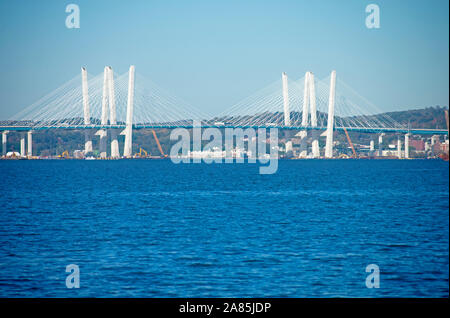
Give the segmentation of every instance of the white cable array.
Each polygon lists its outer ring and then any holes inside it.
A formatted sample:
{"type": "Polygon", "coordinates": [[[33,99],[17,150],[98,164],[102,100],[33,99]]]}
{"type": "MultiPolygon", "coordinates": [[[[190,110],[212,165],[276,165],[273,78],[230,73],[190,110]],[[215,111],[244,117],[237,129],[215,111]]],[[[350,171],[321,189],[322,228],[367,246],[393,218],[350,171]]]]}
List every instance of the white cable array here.
{"type": "MultiPolygon", "coordinates": [[[[226,121],[228,125],[243,126],[263,126],[272,125],[283,126],[283,110],[282,89],[281,80],[277,80],[263,89],[237,103],[224,112],[214,118],[217,121],[226,121]]],[[[340,127],[366,129],[376,130],[389,128],[393,129],[404,128],[403,126],[391,118],[386,114],[382,114],[379,108],[362,97],[340,79],[337,82],[335,102],[335,127],[340,127]]],[[[291,122],[292,127],[302,127],[302,118],[305,81],[305,77],[302,78],[296,81],[289,81],[289,99],[291,122]]],[[[320,80],[314,78],[316,97],[317,121],[317,127],[324,129],[327,127],[327,120],[330,76],[320,80]]]]}
{"type": "MultiPolygon", "coordinates": [[[[204,124],[220,126],[284,126],[283,100],[281,78],[271,83],[264,88],[235,104],[227,110],[213,117],[197,110],[186,102],[180,99],[137,73],[135,77],[134,106],[133,123],[135,127],[191,127],[194,120],[199,120],[204,124]]],[[[7,125],[31,127],[29,129],[50,128],[79,128],[86,127],[83,118],[83,102],[81,76],[78,75],[17,114],[7,121],[7,125]]],[[[373,130],[391,128],[405,128],[386,114],[382,114],[381,110],[361,96],[339,78],[336,88],[335,109],[335,127],[357,128],[373,130]]],[[[91,126],[101,126],[103,87],[103,72],[95,76],[88,74],[88,84],[90,115],[91,126]]],[[[288,91],[290,111],[290,127],[302,127],[302,117],[305,76],[296,81],[288,80],[288,91]]],[[[114,75],[114,90],[116,109],[117,125],[124,125],[126,120],[126,110],[128,91],[128,72],[121,75],[114,75]]],[[[326,128],[327,121],[329,86],[329,77],[319,80],[314,77],[317,115],[317,128],[326,128]]]]}
{"type": "MultiPolygon", "coordinates": [[[[83,118],[83,103],[81,76],[78,75],[6,121],[4,125],[15,126],[25,126],[31,129],[50,128],[79,128],[86,127],[83,118]]],[[[136,73],[134,111],[133,122],[135,126],[169,126],[192,126],[193,119],[206,121],[212,117],[196,110],[191,105],[167,92],[152,82],[136,73]]],[[[91,126],[101,126],[104,73],[93,76],[88,73],[88,85],[91,126]]],[[[128,72],[118,76],[114,74],[114,89],[117,125],[125,124],[128,89],[128,72]]]]}

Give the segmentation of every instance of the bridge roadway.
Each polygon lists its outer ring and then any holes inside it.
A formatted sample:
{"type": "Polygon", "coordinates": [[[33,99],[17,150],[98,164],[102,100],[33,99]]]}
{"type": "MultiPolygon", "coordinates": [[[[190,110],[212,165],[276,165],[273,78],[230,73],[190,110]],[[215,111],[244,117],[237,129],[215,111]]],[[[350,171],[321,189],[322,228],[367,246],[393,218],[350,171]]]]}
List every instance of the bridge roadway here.
{"type": "MultiPolygon", "coordinates": [[[[345,130],[366,133],[399,133],[404,134],[408,133],[413,134],[421,134],[444,135],[448,134],[450,132],[445,129],[405,128],[380,128],[374,127],[370,128],[362,127],[336,127],[333,129],[340,131],[345,130]]],[[[87,129],[125,129],[126,125],[124,124],[120,124],[118,125],[92,125],[42,126],[0,126],[0,131],[34,131],[54,129],[68,129],[72,130],[87,129]]],[[[201,128],[243,128],[241,129],[251,128],[255,129],[262,128],[276,128],[282,130],[320,130],[325,131],[327,127],[311,127],[295,126],[273,125],[216,125],[206,124],[201,126],[201,128]]],[[[135,124],[132,129],[158,129],[165,128],[169,129],[182,128],[190,129],[194,127],[193,125],[168,125],[170,124],[155,125],[135,124]]]]}

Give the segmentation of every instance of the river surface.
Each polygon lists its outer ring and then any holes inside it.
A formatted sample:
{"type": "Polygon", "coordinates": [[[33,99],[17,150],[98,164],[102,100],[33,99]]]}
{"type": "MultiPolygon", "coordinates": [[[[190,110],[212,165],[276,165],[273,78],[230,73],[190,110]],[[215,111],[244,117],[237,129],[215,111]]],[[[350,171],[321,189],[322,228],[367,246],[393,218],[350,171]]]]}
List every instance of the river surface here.
{"type": "Polygon", "coordinates": [[[449,164],[439,160],[279,160],[278,173],[260,176],[257,164],[174,164],[169,160],[67,161],[62,160],[10,161],[2,160],[0,164],[0,297],[449,297],[449,164]],[[66,267],[69,263],[78,265],[80,272],[80,288],[66,288],[66,267]],[[380,288],[366,288],[366,267],[376,263],[380,271],[380,288]]]}

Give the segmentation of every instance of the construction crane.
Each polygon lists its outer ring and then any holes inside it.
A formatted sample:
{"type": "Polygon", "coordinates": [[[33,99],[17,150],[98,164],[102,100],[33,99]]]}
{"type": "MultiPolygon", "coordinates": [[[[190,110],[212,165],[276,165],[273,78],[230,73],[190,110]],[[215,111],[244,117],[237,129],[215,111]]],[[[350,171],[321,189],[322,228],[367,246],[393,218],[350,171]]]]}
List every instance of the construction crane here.
{"type": "Polygon", "coordinates": [[[152,132],[157,144],[157,145],[162,157],[167,157],[167,155],[165,155],[163,150],[161,146],[155,131],[156,130],[152,129],[152,132]]]}
{"type": "Polygon", "coordinates": [[[135,157],[139,158],[143,158],[148,157],[148,155],[147,151],[142,148],[141,147],[139,153],[137,153],[136,152],[135,157]]]}
{"type": "Polygon", "coordinates": [[[57,157],[67,159],[69,158],[69,153],[66,149],[62,154],[57,157]]]}
{"type": "Polygon", "coordinates": [[[346,135],[348,141],[351,147],[353,153],[353,157],[356,158],[357,158],[357,155],[352,142],[346,128],[344,126],[343,129],[346,135]]]}

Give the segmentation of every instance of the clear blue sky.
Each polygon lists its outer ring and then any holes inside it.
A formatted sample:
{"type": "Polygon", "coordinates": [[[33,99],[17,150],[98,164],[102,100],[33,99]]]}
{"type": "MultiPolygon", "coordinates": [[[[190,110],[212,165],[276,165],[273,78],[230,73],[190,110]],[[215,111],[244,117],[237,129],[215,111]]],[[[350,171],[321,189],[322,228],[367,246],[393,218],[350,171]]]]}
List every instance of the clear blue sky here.
{"type": "Polygon", "coordinates": [[[136,71],[208,113],[216,113],[279,78],[282,71],[286,71],[291,78],[299,78],[309,69],[319,77],[326,77],[332,69],[358,92],[384,110],[399,110],[449,104],[449,0],[418,1],[337,0],[303,1],[264,0],[252,1],[240,0],[202,1],[180,0],[142,1],[84,0],[62,1],[40,0],[26,1],[0,0],[0,118],[9,117],[79,73],[80,66],[86,66],[91,74],[99,74],[105,65],[111,65],[119,73],[125,72],[130,64],[136,65],[136,71]],[[379,4],[381,12],[381,29],[367,29],[365,25],[365,6],[371,3],[379,4]],[[67,29],[65,25],[65,6],[70,3],[78,4],[81,11],[81,29],[67,29]]]}

